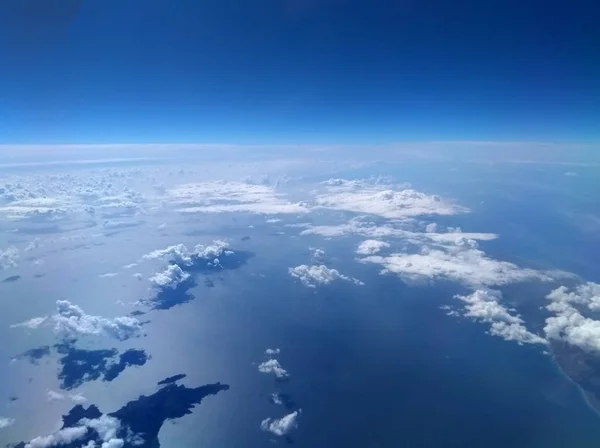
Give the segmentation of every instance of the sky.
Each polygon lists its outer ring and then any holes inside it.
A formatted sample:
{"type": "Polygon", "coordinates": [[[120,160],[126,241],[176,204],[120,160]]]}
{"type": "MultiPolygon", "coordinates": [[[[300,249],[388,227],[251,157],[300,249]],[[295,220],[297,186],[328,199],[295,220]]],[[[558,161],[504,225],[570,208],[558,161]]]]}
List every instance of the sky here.
{"type": "Polygon", "coordinates": [[[151,0],[115,0],[89,1],[3,0],[0,5],[0,144],[29,144],[199,142],[244,144],[321,143],[383,143],[401,141],[477,140],[508,141],[596,142],[600,141],[600,27],[600,5],[597,1],[515,0],[492,1],[470,0],[369,0],[181,0],[174,2],[151,0]]]}

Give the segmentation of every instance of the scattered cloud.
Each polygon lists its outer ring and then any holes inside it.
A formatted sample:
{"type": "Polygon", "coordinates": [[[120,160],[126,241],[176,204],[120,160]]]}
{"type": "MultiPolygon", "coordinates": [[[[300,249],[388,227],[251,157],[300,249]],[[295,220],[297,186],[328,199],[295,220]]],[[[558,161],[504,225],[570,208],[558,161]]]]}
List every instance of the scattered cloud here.
{"type": "Polygon", "coordinates": [[[8,427],[14,424],[15,420],[15,419],[12,418],[0,417],[0,430],[8,427]]]}
{"type": "Polygon", "coordinates": [[[189,266],[193,265],[195,260],[199,258],[208,260],[212,260],[219,257],[228,251],[229,244],[225,241],[221,240],[216,240],[211,244],[207,245],[197,244],[191,252],[184,244],[173,245],[163,249],[156,250],[142,256],[142,260],[162,259],[170,261],[178,265],[189,266]]]}
{"type": "Polygon", "coordinates": [[[178,265],[174,264],[170,264],[164,271],[155,274],[149,278],[150,283],[155,287],[161,288],[168,287],[175,288],[179,284],[186,280],[190,277],[190,274],[182,270],[178,265]]]}
{"type": "Polygon", "coordinates": [[[51,390],[47,390],[47,398],[49,402],[58,401],[62,401],[68,398],[76,404],[82,404],[88,401],[87,400],[86,397],[79,393],[73,394],[66,394],[58,392],[51,390]]]}
{"type": "Polygon", "coordinates": [[[426,215],[451,215],[470,212],[467,208],[459,206],[436,195],[430,195],[407,188],[398,189],[399,186],[361,181],[348,181],[341,179],[332,179],[326,181],[327,191],[316,196],[315,200],[318,205],[325,208],[379,216],[390,219],[403,219],[426,215]]]}
{"type": "Polygon", "coordinates": [[[25,444],[25,448],[46,448],[69,444],[86,436],[88,429],[86,426],[77,426],[79,427],[65,428],[60,430],[48,436],[40,436],[33,439],[29,443],[25,444]]]}
{"type": "Polygon", "coordinates": [[[546,297],[551,301],[545,308],[555,315],[547,318],[544,330],[549,339],[561,340],[584,350],[596,352],[600,351],[600,321],[584,316],[580,309],[586,310],[588,313],[600,311],[600,284],[590,282],[577,286],[573,291],[564,286],[557,288],[546,297]]]}
{"type": "Polygon", "coordinates": [[[269,348],[265,350],[265,355],[272,356],[272,355],[276,355],[280,354],[280,350],[279,348],[275,348],[273,349],[269,348]]]}
{"type": "Polygon", "coordinates": [[[121,316],[112,318],[108,318],[86,314],[81,307],[73,304],[67,300],[58,300],[56,304],[58,312],[50,317],[37,317],[23,323],[12,325],[12,327],[25,327],[33,329],[38,328],[44,324],[53,322],[55,332],[67,338],[76,338],[83,335],[93,335],[106,334],[120,340],[125,340],[129,338],[139,336],[141,332],[141,323],[135,318],[128,316],[121,316]]]}
{"type": "Polygon", "coordinates": [[[579,174],[575,172],[568,171],[564,173],[565,176],[570,177],[578,177],[579,175],[579,174]]]}
{"type": "Polygon", "coordinates": [[[543,338],[527,330],[522,319],[514,310],[506,308],[501,304],[502,296],[501,292],[487,289],[480,289],[467,296],[457,295],[454,297],[465,303],[462,315],[477,321],[490,324],[489,334],[501,337],[508,341],[515,341],[521,344],[525,343],[532,344],[545,344],[548,342],[543,338]]]}
{"type": "Polygon", "coordinates": [[[110,278],[114,277],[118,275],[118,273],[114,273],[110,272],[109,273],[105,273],[100,275],[100,278],[110,278]]]}
{"type": "Polygon", "coordinates": [[[386,242],[378,240],[374,240],[370,239],[371,240],[366,240],[360,243],[356,251],[357,254],[364,255],[373,255],[381,251],[382,249],[390,247],[390,244],[386,242]]]}
{"type": "Polygon", "coordinates": [[[448,246],[444,249],[431,249],[424,246],[419,253],[397,253],[386,256],[370,256],[360,260],[367,263],[373,263],[382,265],[384,269],[381,273],[395,273],[407,281],[434,280],[438,279],[456,281],[470,286],[476,289],[485,286],[499,285],[530,280],[551,280],[548,276],[538,271],[519,267],[512,263],[493,259],[477,248],[475,240],[463,240],[459,245],[448,246]]]}
{"type": "Polygon", "coordinates": [[[0,270],[8,269],[17,267],[18,265],[17,261],[19,257],[19,252],[17,248],[11,246],[5,250],[0,250],[0,270]]]}
{"type": "Polygon", "coordinates": [[[166,192],[172,203],[177,206],[180,212],[189,213],[214,213],[237,212],[268,214],[296,214],[309,212],[308,207],[303,203],[292,203],[286,200],[272,187],[268,185],[237,182],[216,181],[212,182],[193,183],[181,185],[166,192]]]}
{"type": "MultiPolygon", "coordinates": [[[[484,233],[464,232],[459,228],[451,228],[444,232],[417,232],[412,229],[412,223],[404,222],[379,225],[372,222],[367,222],[363,221],[363,217],[358,217],[350,220],[346,223],[335,225],[331,225],[315,226],[311,224],[298,224],[294,227],[302,227],[305,229],[299,235],[318,235],[326,237],[340,237],[350,235],[357,235],[367,237],[371,239],[386,238],[398,238],[414,244],[429,244],[439,246],[456,245],[468,240],[481,241],[488,241],[496,239],[498,236],[492,233],[484,233]]],[[[433,229],[432,225],[428,225],[429,229],[433,229]]]]}
{"type": "Polygon", "coordinates": [[[283,436],[289,434],[293,429],[297,428],[298,424],[298,418],[301,413],[301,410],[297,410],[279,419],[267,418],[262,421],[260,426],[263,431],[269,432],[277,436],[283,436]]]}
{"type": "Polygon", "coordinates": [[[264,373],[270,374],[271,373],[275,374],[277,379],[284,379],[289,377],[290,375],[280,364],[276,359],[269,359],[258,366],[259,372],[264,373]]]}
{"type": "Polygon", "coordinates": [[[287,270],[292,277],[299,279],[303,285],[311,288],[315,288],[318,285],[328,284],[338,279],[352,282],[358,285],[363,285],[364,283],[357,279],[343,275],[336,269],[326,267],[325,265],[300,265],[287,270]]]}

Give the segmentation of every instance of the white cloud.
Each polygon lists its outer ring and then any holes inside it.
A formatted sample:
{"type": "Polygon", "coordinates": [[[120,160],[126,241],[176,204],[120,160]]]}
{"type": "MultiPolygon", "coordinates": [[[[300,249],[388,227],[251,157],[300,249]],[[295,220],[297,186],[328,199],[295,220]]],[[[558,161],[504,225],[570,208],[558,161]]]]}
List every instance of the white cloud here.
{"type": "Polygon", "coordinates": [[[133,277],[141,281],[143,279],[143,275],[140,273],[135,273],[131,275],[133,276],[133,277]]]}
{"type": "Polygon", "coordinates": [[[71,427],[62,429],[48,436],[40,436],[33,439],[25,445],[25,448],[46,448],[69,444],[86,436],[88,429],[86,426],[78,426],[76,427],[71,427]]]}
{"type": "Polygon", "coordinates": [[[271,349],[269,348],[265,350],[265,354],[268,355],[276,355],[280,354],[280,350],[279,348],[271,349]]]}
{"type": "Polygon", "coordinates": [[[491,233],[479,233],[463,232],[459,229],[451,229],[451,231],[442,233],[428,232],[417,232],[407,229],[407,222],[392,224],[378,225],[374,223],[364,222],[359,218],[353,218],[346,223],[337,225],[317,226],[309,224],[300,224],[294,226],[306,228],[299,235],[318,235],[326,237],[339,237],[349,235],[355,235],[364,236],[372,239],[381,238],[399,238],[415,244],[430,244],[443,246],[460,244],[463,241],[475,240],[484,241],[488,241],[496,239],[498,235],[491,233]]]}
{"type": "Polygon", "coordinates": [[[186,280],[190,277],[190,274],[182,270],[178,265],[174,264],[170,264],[164,271],[155,274],[149,278],[150,283],[155,287],[170,287],[175,288],[179,284],[186,280]]]}
{"type": "Polygon", "coordinates": [[[17,248],[11,246],[4,251],[0,250],[0,269],[5,269],[17,267],[18,265],[17,261],[19,257],[19,252],[17,248]]]}
{"type": "Polygon", "coordinates": [[[299,279],[303,285],[313,288],[320,284],[328,284],[338,279],[352,282],[358,285],[364,285],[360,280],[350,277],[344,275],[335,269],[329,268],[324,265],[300,265],[289,269],[288,271],[292,277],[299,279]]]}
{"type": "Polygon", "coordinates": [[[500,302],[503,296],[500,292],[487,289],[480,289],[467,296],[457,295],[454,297],[465,303],[463,315],[474,320],[490,324],[489,334],[501,337],[508,341],[516,341],[520,343],[539,344],[547,344],[545,339],[533,333],[528,331],[524,324],[523,319],[512,310],[505,308],[500,302]]]}
{"type": "Polygon", "coordinates": [[[114,277],[118,275],[117,273],[113,273],[109,272],[110,273],[105,273],[100,275],[100,278],[110,278],[114,277]]]}
{"type": "Polygon", "coordinates": [[[39,327],[46,322],[48,318],[46,316],[42,317],[37,317],[33,318],[21,323],[11,325],[11,328],[24,327],[32,329],[35,329],[39,327]]]}
{"type": "Polygon", "coordinates": [[[14,424],[15,420],[15,419],[12,418],[0,417],[0,429],[3,429],[8,427],[14,424]]]}
{"type": "Polygon", "coordinates": [[[427,233],[436,233],[437,231],[437,224],[435,223],[429,223],[428,225],[427,223],[426,229],[425,229],[427,233]]]}
{"type": "Polygon", "coordinates": [[[195,258],[200,258],[212,261],[216,258],[232,252],[228,250],[229,245],[226,241],[220,240],[216,240],[212,243],[207,245],[197,244],[191,252],[184,244],[173,245],[163,249],[156,250],[142,256],[142,260],[161,259],[171,261],[177,264],[189,266],[193,264],[195,258]]]}
{"type": "Polygon", "coordinates": [[[544,330],[549,339],[561,340],[588,351],[600,351],[600,321],[585,316],[575,306],[585,309],[589,312],[595,312],[600,311],[600,284],[590,282],[577,286],[572,292],[563,285],[550,293],[547,298],[552,302],[545,308],[556,315],[546,319],[544,330]]]}
{"type": "Polygon", "coordinates": [[[82,404],[86,402],[87,402],[87,398],[81,394],[79,393],[75,393],[77,394],[70,394],[69,397],[74,403],[78,404],[82,404]]]}
{"type": "Polygon", "coordinates": [[[329,180],[327,191],[318,195],[315,200],[318,205],[330,209],[375,215],[390,219],[402,219],[425,215],[451,215],[468,212],[468,209],[454,204],[435,195],[429,195],[410,189],[404,189],[398,190],[396,186],[375,184],[363,181],[346,181],[342,179],[329,180]]]}
{"type": "Polygon", "coordinates": [[[279,405],[283,405],[283,401],[280,396],[280,395],[276,393],[272,393],[271,396],[271,400],[273,404],[279,405]]]}
{"type": "Polygon", "coordinates": [[[372,255],[377,253],[381,251],[382,249],[391,247],[389,243],[383,241],[375,240],[369,239],[371,240],[366,240],[360,243],[356,251],[357,254],[364,255],[372,255]]]}
{"type": "Polygon", "coordinates": [[[47,393],[47,397],[48,401],[60,401],[65,399],[65,395],[61,393],[53,391],[54,390],[48,390],[47,393]]]}
{"type": "Polygon", "coordinates": [[[423,247],[420,253],[398,253],[387,256],[370,256],[360,260],[364,262],[379,264],[384,267],[383,273],[394,273],[408,281],[417,281],[427,279],[439,279],[457,281],[475,288],[537,279],[542,280],[549,280],[548,276],[532,269],[521,268],[511,263],[490,258],[482,251],[476,248],[476,243],[472,240],[464,240],[457,246],[448,246],[445,250],[423,247]]]}
{"type": "Polygon", "coordinates": [[[186,213],[212,213],[239,212],[268,214],[307,213],[308,209],[305,204],[287,202],[272,186],[251,184],[240,182],[233,182],[217,181],[186,184],[182,185],[168,191],[167,193],[172,203],[179,207],[179,211],[186,213]]]}
{"type": "Polygon", "coordinates": [[[290,375],[280,364],[276,359],[270,359],[262,363],[258,366],[258,370],[262,373],[273,373],[279,379],[288,378],[290,375]]]}
{"type": "Polygon", "coordinates": [[[313,249],[312,261],[316,263],[323,263],[325,260],[325,252],[323,249],[317,248],[311,248],[312,251],[313,249]]]}
{"type": "Polygon", "coordinates": [[[573,172],[567,171],[569,172],[565,172],[564,175],[568,177],[575,177],[579,176],[579,174],[575,172],[573,172]]]}
{"type": "MultiPolygon", "coordinates": [[[[89,430],[94,430],[102,441],[101,448],[122,448],[124,445],[124,440],[116,437],[121,425],[119,419],[105,415],[95,419],[89,419],[85,418],[80,420],[78,426],[66,428],[60,430],[48,436],[41,436],[35,438],[25,445],[25,448],[47,448],[70,444],[88,435],[89,430]]],[[[88,443],[83,447],[96,447],[95,443],[88,443]]]]}
{"type": "Polygon", "coordinates": [[[281,219],[277,218],[270,218],[272,219],[268,219],[264,222],[269,223],[277,223],[282,221],[281,219]]]}
{"type": "Polygon", "coordinates": [[[62,335],[75,338],[82,335],[96,335],[104,333],[119,340],[123,340],[137,336],[141,333],[141,324],[137,319],[129,316],[122,316],[111,318],[89,315],[84,312],[81,307],[77,306],[66,300],[57,300],[57,314],[52,316],[55,331],[62,335]]]}
{"type": "Polygon", "coordinates": [[[268,418],[262,421],[260,426],[263,431],[269,432],[275,435],[280,436],[288,435],[290,431],[298,427],[298,418],[302,410],[299,410],[286,415],[280,419],[268,418]]]}

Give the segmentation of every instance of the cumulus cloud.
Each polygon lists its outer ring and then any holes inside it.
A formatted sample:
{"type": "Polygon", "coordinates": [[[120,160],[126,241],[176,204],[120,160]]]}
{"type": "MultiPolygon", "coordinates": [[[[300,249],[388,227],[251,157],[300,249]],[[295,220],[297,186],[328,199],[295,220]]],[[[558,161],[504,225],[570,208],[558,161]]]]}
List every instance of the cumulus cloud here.
{"type": "Polygon", "coordinates": [[[468,212],[469,210],[454,204],[435,195],[430,195],[410,189],[397,189],[392,185],[384,185],[362,181],[346,181],[342,179],[333,179],[327,182],[327,191],[317,195],[315,200],[318,205],[329,209],[376,215],[390,219],[399,219],[410,218],[423,215],[451,215],[468,212]]]}
{"type": "Polygon", "coordinates": [[[14,424],[15,420],[15,419],[12,418],[0,417],[0,429],[3,429],[10,426],[14,424]]]}
{"type": "Polygon", "coordinates": [[[364,283],[357,279],[343,275],[338,270],[326,267],[325,265],[300,265],[287,270],[292,277],[299,279],[304,286],[314,288],[318,285],[328,284],[338,279],[352,282],[358,285],[363,285],[364,283]]]}
{"type": "Polygon", "coordinates": [[[56,332],[65,336],[75,338],[82,335],[96,335],[104,333],[119,340],[123,340],[137,336],[141,333],[141,324],[136,318],[128,316],[121,316],[112,318],[108,318],[86,314],[81,307],[74,305],[67,300],[57,300],[57,314],[52,316],[55,326],[56,332]]]}
{"type": "Polygon", "coordinates": [[[65,395],[61,393],[53,391],[54,390],[48,390],[47,393],[47,397],[48,401],[60,401],[65,399],[65,395]]]}
{"type": "Polygon", "coordinates": [[[77,404],[82,404],[87,401],[86,397],[79,393],[75,394],[70,394],[66,395],[66,394],[58,392],[51,390],[47,390],[47,399],[51,402],[56,401],[60,401],[64,400],[68,398],[77,404]]]}
{"type": "Polygon", "coordinates": [[[366,240],[360,243],[356,251],[357,254],[364,255],[372,255],[377,253],[381,251],[382,249],[390,247],[390,244],[386,242],[378,240],[374,240],[370,239],[371,240],[366,240]]]}
{"type": "Polygon", "coordinates": [[[153,286],[161,288],[166,287],[170,287],[175,288],[179,284],[186,280],[190,277],[190,274],[182,270],[177,264],[171,264],[162,272],[157,273],[148,279],[153,286]]]}
{"type": "Polygon", "coordinates": [[[70,444],[71,443],[84,437],[87,435],[88,429],[86,426],[77,426],[79,427],[65,428],[47,436],[40,436],[33,439],[25,445],[25,448],[46,448],[70,444]]]}
{"type": "Polygon", "coordinates": [[[269,432],[275,435],[279,436],[283,436],[289,434],[293,429],[297,428],[298,424],[298,418],[302,410],[297,410],[279,419],[271,418],[267,418],[262,421],[260,426],[263,431],[269,432]]]}
{"type": "Polygon", "coordinates": [[[278,379],[284,379],[289,377],[290,375],[280,364],[276,359],[269,359],[258,366],[259,372],[269,374],[273,373],[278,379]]]}
{"type": "Polygon", "coordinates": [[[463,315],[474,320],[490,324],[489,334],[501,337],[508,341],[515,341],[521,344],[525,343],[532,344],[545,344],[548,342],[543,338],[527,330],[521,317],[512,310],[505,307],[501,304],[502,296],[501,292],[487,289],[480,289],[467,296],[458,295],[454,297],[465,303],[463,315]]]}
{"type": "Polygon", "coordinates": [[[260,184],[259,185],[240,182],[232,182],[219,181],[184,184],[167,191],[170,201],[179,207],[179,211],[186,213],[211,213],[240,212],[266,214],[295,214],[308,212],[307,206],[303,203],[292,203],[286,200],[272,186],[260,184]]]}
{"type": "MultiPolygon", "coordinates": [[[[78,426],[64,428],[48,436],[42,436],[32,439],[29,443],[25,444],[25,448],[47,448],[71,444],[89,435],[89,431],[94,431],[102,442],[101,448],[122,448],[126,442],[123,439],[116,437],[121,427],[120,421],[113,417],[103,415],[95,419],[84,418],[80,420],[78,426]]],[[[82,447],[97,447],[95,442],[91,441],[82,447]]]]}
{"type": "Polygon", "coordinates": [[[0,250],[0,269],[5,269],[17,267],[18,265],[17,261],[19,257],[19,252],[17,248],[11,246],[5,250],[0,250]]]}
{"type": "Polygon", "coordinates": [[[76,338],[83,335],[93,335],[106,334],[120,340],[124,340],[129,338],[138,336],[141,332],[141,323],[135,318],[128,316],[121,316],[112,318],[108,318],[86,314],[81,307],[73,304],[67,300],[58,300],[56,303],[58,312],[50,317],[38,317],[19,324],[12,325],[12,327],[25,327],[33,329],[37,328],[46,323],[54,323],[54,331],[64,337],[72,338],[76,338]]]}
{"type": "Polygon", "coordinates": [[[589,313],[600,311],[600,284],[590,282],[577,286],[573,291],[564,286],[557,288],[547,296],[551,303],[545,308],[555,315],[547,318],[544,330],[549,339],[561,340],[585,350],[596,352],[600,351],[600,321],[584,316],[580,310],[585,310],[589,313]]]}
{"type": "Polygon", "coordinates": [[[521,268],[512,263],[493,259],[477,248],[475,240],[463,240],[458,245],[445,247],[445,249],[432,249],[425,247],[418,253],[397,253],[386,256],[370,256],[360,260],[367,263],[375,263],[383,266],[383,273],[394,273],[408,281],[416,281],[428,279],[434,280],[438,279],[456,281],[476,288],[484,286],[501,285],[516,282],[532,280],[549,280],[547,275],[531,269],[521,268]]]}
{"type": "Polygon", "coordinates": [[[216,240],[212,243],[207,245],[199,244],[195,246],[193,250],[189,250],[184,244],[173,245],[163,249],[156,250],[142,256],[142,260],[147,260],[158,259],[167,260],[179,265],[190,266],[194,263],[194,259],[200,258],[213,261],[214,259],[231,252],[228,249],[229,245],[226,241],[220,240],[216,240]]]}
{"type": "Polygon", "coordinates": [[[280,354],[280,350],[279,348],[275,348],[273,349],[269,348],[265,350],[265,354],[270,356],[272,355],[276,355],[280,354]]]}

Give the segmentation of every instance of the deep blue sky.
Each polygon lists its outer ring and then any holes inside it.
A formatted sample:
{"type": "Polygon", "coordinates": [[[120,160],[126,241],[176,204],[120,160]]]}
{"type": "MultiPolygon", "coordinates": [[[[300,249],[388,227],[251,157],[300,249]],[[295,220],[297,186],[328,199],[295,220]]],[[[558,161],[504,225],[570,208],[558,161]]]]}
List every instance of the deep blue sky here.
{"type": "Polygon", "coordinates": [[[503,140],[600,141],[600,3],[596,0],[557,1],[553,0],[393,0],[163,0],[0,0],[0,143],[87,143],[116,142],[341,143],[410,140],[503,140]]]}

